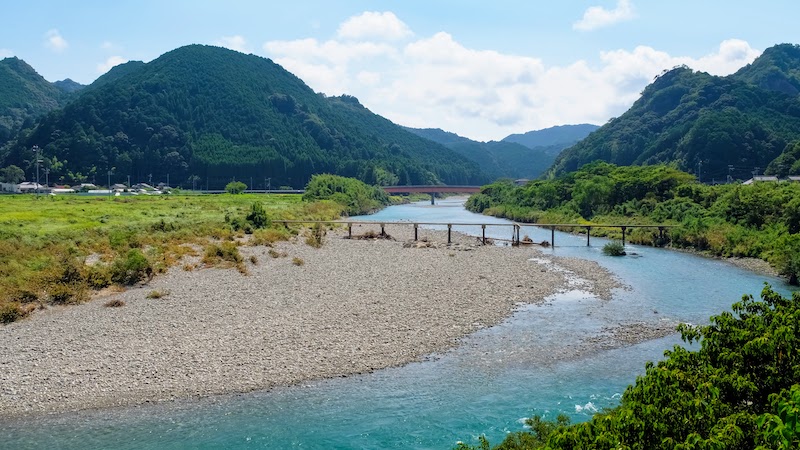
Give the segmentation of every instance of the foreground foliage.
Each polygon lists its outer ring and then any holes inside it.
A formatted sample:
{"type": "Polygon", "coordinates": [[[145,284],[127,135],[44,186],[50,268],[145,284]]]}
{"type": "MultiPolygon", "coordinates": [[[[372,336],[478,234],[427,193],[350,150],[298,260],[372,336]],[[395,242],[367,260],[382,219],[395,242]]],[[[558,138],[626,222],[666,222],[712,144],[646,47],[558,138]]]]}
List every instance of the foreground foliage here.
{"type": "MultiPolygon", "coordinates": [[[[528,419],[531,431],[510,434],[497,449],[708,449],[794,449],[800,446],[800,360],[800,293],[795,292],[791,298],[784,298],[766,285],[759,301],[748,295],[733,305],[732,311],[712,317],[709,326],[680,325],[679,330],[685,343],[700,342],[700,349],[692,350],[679,346],[665,353],[666,359],[656,364],[648,363],[645,374],[623,393],[620,406],[595,415],[589,422],[569,426],[561,419],[544,427],[539,417],[528,419]]],[[[484,438],[480,448],[491,448],[484,438]]],[[[461,444],[460,449],[476,448],[461,444]]]]}
{"type": "MultiPolygon", "coordinates": [[[[530,223],[593,223],[666,224],[681,225],[669,231],[672,246],[690,248],[725,257],[752,257],[764,259],[795,284],[800,273],[800,183],[757,183],[753,185],[732,184],[711,186],[698,183],[693,176],[666,166],[636,166],[618,167],[602,161],[584,166],[578,171],[557,179],[535,181],[519,187],[508,181],[501,181],[487,186],[470,198],[466,205],[468,210],[530,223]]],[[[657,232],[635,229],[629,235],[629,242],[652,245],[661,245],[657,232]]],[[[610,237],[619,238],[615,230],[609,230],[610,237]]]]}

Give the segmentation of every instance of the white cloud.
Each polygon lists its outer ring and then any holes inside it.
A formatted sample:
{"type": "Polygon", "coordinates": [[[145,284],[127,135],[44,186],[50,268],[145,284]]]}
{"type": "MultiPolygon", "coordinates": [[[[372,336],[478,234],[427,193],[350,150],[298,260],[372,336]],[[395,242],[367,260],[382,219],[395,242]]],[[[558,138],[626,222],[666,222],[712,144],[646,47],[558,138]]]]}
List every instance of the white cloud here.
{"type": "Polygon", "coordinates": [[[10,57],[14,55],[14,53],[12,50],[4,48],[0,48],[0,58],[3,58],[10,57]]]}
{"type": "Polygon", "coordinates": [[[315,90],[330,95],[350,94],[355,96],[372,111],[400,124],[415,127],[437,127],[479,140],[501,139],[507,135],[561,124],[590,123],[601,124],[627,110],[639,96],[642,89],[664,70],[683,64],[717,75],[725,75],[752,61],[759,53],[746,42],[734,39],[723,41],[715,51],[701,57],[674,56],[648,46],[602,52],[597,63],[580,60],[561,66],[549,66],[535,57],[468,48],[447,33],[441,32],[431,36],[400,42],[376,42],[337,38],[322,42],[312,39],[267,42],[263,46],[265,53],[288,70],[301,78],[315,90]]]}
{"type": "Polygon", "coordinates": [[[100,48],[104,50],[112,50],[115,48],[114,44],[110,41],[105,41],[101,44],[100,48]]]}
{"type": "Polygon", "coordinates": [[[589,31],[613,25],[617,23],[633,19],[635,16],[634,8],[629,0],[618,0],[615,10],[608,10],[600,6],[593,6],[587,9],[581,19],[573,24],[573,29],[581,31],[589,31]]]}
{"type": "Polygon", "coordinates": [[[96,67],[98,73],[102,74],[108,72],[112,68],[117,65],[122,64],[128,62],[128,60],[120,56],[110,56],[106,61],[102,63],[98,63],[96,67]]]}
{"type": "Polygon", "coordinates": [[[387,40],[391,41],[403,39],[412,35],[411,31],[405,23],[400,20],[391,12],[365,12],[360,15],[352,17],[341,24],[336,35],[342,39],[360,40],[364,39],[387,40]]]}
{"type": "Polygon", "coordinates": [[[61,52],[67,49],[69,45],[67,41],[63,37],[57,29],[51,29],[45,33],[45,41],[44,45],[53,51],[57,52],[61,52]]]}
{"type": "Polygon", "coordinates": [[[252,53],[247,44],[246,40],[243,36],[239,35],[235,35],[233,36],[225,36],[216,42],[216,46],[217,45],[231,49],[239,52],[246,53],[252,53]]]}

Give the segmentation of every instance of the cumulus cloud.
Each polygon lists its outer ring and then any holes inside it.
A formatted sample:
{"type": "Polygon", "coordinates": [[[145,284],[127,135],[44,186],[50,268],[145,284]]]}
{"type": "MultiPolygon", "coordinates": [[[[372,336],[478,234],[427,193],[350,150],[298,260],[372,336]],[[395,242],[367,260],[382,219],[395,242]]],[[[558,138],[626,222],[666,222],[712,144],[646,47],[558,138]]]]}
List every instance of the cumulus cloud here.
{"type": "Polygon", "coordinates": [[[67,41],[63,37],[57,29],[51,29],[45,33],[45,40],[44,45],[48,48],[55,52],[61,52],[67,49],[69,45],[67,41]]]}
{"type": "Polygon", "coordinates": [[[120,56],[112,56],[107,58],[105,62],[97,64],[96,68],[98,73],[102,74],[108,72],[112,68],[117,65],[122,64],[128,62],[128,60],[120,56]]]}
{"type": "Polygon", "coordinates": [[[252,53],[247,44],[246,40],[243,36],[239,35],[232,36],[224,36],[217,41],[216,45],[244,53],[252,53]]]}
{"type": "Polygon", "coordinates": [[[635,16],[634,8],[629,0],[618,0],[616,8],[612,10],[608,10],[600,6],[594,6],[587,9],[582,18],[573,24],[573,29],[581,31],[589,31],[613,25],[617,23],[633,19],[635,16]]]}
{"type": "Polygon", "coordinates": [[[342,23],[338,29],[337,36],[342,39],[362,40],[366,39],[377,40],[387,40],[391,41],[403,39],[412,35],[411,31],[407,25],[399,19],[391,12],[365,12],[360,15],[352,17],[342,23]]]}
{"type": "Polygon", "coordinates": [[[677,56],[646,46],[601,52],[597,62],[577,61],[559,66],[547,65],[536,57],[469,48],[447,33],[441,32],[429,36],[392,42],[334,38],[327,41],[308,39],[266,42],[263,46],[264,53],[301,78],[315,90],[330,95],[350,94],[355,96],[372,111],[402,125],[425,128],[436,127],[478,140],[500,139],[508,135],[568,123],[604,123],[611,117],[621,115],[638,98],[642,89],[664,70],[683,65],[717,75],[729,74],[756,58],[760,53],[744,41],[734,39],[723,41],[718,48],[699,58],[677,56]]]}

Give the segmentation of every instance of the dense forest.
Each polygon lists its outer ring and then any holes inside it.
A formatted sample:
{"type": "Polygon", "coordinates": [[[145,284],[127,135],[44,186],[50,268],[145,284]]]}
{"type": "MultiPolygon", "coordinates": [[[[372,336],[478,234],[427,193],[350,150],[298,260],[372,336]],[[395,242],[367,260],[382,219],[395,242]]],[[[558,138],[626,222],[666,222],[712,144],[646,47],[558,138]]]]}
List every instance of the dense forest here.
{"type": "Polygon", "coordinates": [[[162,181],[169,179],[175,185],[221,188],[234,178],[256,186],[304,186],[314,173],[330,173],[354,177],[371,184],[476,184],[487,180],[476,164],[444,147],[414,135],[387,120],[370,112],[352,96],[330,97],[315,93],[301,80],[268,59],[216,47],[193,45],[173,50],[148,63],[129,63],[119,66],[84,89],[63,108],[51,111],[33,127],[25,129],[0,151],[0,167],[16,165],[32,174],[34,157],[31,148],[36,145],[43,149],[43,162],[54,181],[70,183],[105,180],[110,170],[112,182],[162,181]]]}
{"type": "Polygon", "coordinates": [[[725,181],[730,177],[734,179],[749,179],[755,171],[785,175],[791,173],[791,167],[771,163],[789,146],[800,140],[800,100],[794,85],[800,86],[796,73],[800,68],[800,51],[796,45],[783,44],[768,49],[750,65],[727,77],[719,77],[681,67],[663,73],[643,91],[642,95],[627,112],[609,122],[582,141],[562,153],[548,173],[550,177],[565,174],[597,159],[620,165],[671,163],[681,170],[692,171],[702,182],[725,181]]]}
{"type": "MultiPolygon", "coordinates": [[[[732,311],[712,317],[708,326],[680,325],[679,330],[686,343],[700,342],[697,350],[676,346],[658,364],[648,363],[645,374],[624,392],[619,406],[597,414],[588,422],[570,425],[563,415],[553,422],[534,416],[526,421],[531,430],[509,434],[495,449],[502,450],[547,449],[586,449],[687,450],[716,449],[740,450],[763,449],[796,449],[800,444],[800,355],[796,350],[800,344],[800,292],[787,299],[765,286],[760,301],[748,296],[733,305],[732,311]]],[[[479,448],[489,450],[490,444],[483,438],[479,448]]],[[[476,449],[462,443],[459,450],[476,449]]]]}
{"type": "MultiPolygon", "coordinates": [[[[670,230],[670,245],[724,256],[761,258],[769,262],[792,283],[797,284],[800,271],[800,183],[771,183],[712,185],[700,184],[692,175],[667,166],[617,166],[598,161],[559,178],[530,182],[525,187],[502,181],[485,186],[468,200],[467,208],[472,211],[530,223],[594,223],[671,224],[680,226],[670,230]]],[[[632,242],[661,246],[657,233],[638,229],[629,234],[632,242]]]]}

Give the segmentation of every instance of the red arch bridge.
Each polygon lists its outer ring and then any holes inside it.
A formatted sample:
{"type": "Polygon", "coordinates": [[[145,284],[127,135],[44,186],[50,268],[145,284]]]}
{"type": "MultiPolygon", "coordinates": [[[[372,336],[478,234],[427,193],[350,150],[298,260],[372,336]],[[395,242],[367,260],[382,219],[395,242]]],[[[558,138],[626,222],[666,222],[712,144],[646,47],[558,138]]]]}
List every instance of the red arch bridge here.
{"type": "Polygon", "coordinates": [[[480,192],[481,186],[467,186],[463,185],[459,186],[453,185],[410,185],[406,186],[383,186],[384,191],[390,194],[424,193],[431,195],[431,204],[434,204],[435,200],[435,195],[438,193],[476,193],[480,192]]]}

